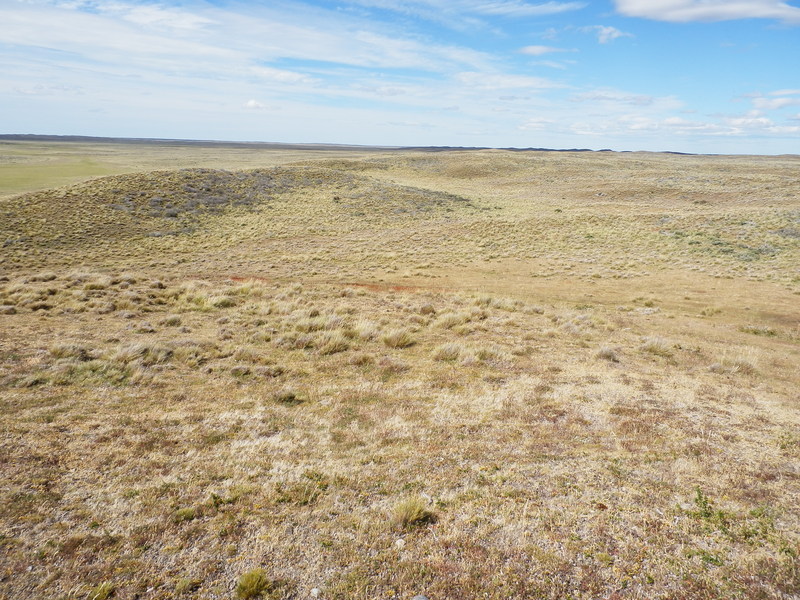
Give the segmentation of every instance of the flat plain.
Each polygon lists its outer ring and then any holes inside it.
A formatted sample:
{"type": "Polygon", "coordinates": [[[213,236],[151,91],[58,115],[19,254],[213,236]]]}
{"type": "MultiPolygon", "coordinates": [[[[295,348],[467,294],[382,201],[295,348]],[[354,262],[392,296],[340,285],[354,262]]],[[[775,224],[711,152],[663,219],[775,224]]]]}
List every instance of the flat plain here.
{"type": "Polygon", "coordinates": [[[432,600],[463,598],[797,598],[800,584],[800,157],[702,156],[638,153],[472,150],[412,151],[358,148],[279,148],[47,142],[0,142],[0,598],[269,598],[406,599],[422,593],[432,600]]]}

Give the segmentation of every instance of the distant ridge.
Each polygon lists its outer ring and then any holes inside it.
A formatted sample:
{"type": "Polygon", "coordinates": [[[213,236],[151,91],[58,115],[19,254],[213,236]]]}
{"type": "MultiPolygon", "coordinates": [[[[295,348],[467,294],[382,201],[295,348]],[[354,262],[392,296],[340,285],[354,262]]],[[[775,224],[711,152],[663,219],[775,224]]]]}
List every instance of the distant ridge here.
{"type": "Polygon", "coordinates": [[[242,148],[248,148],[259,147],[279,149],[303,149],[326,150],[378,150],[385,151],[402,149],[402,147],[392,146],[364,146],[341,144],[304,144],[236,141],[198,140],[158,138],[97,137],[93,136],[24,134],[0,134],[0,140],[9,141],[71,142],[95,143],[140,144],[174,146],[188,146],[242,148]]]}
{"type": "Polygon", "coordinates": [[[496,148],[480,146],[378,146],[349,144],[297,143],[242,141],[197,140],[158,138],[134,138],[67,135],[17,134],[0,134],[0,140],[9,141],[70,142],[92,143],[141,144],[173,146],[187,146],[239,148],[289,149],[296,150],[305,149],[323,151],[327,150],[336,151],[348,150],[361,151],[399,151],[438,152],[460,150],[460,151],[501,150],[520,152],[530,151],[545,152],[614,152],[609,149],[595,150],[583,148],[561,149],[534,147],[519,148],[513,147],[496,148]]]}
{"type": "MultiPolygon", "coordinates": [[[[464,151],[499,150],[515,152],[587,152],[614,153],[618,151],[605,148],[597,150],[586,148],[567,148],[563,149],[536,147],[502,147],[498,148],[481,146],[382,146],[347,144],[267,142],[257,141],[232,141],[159,138],[133,138],[65,135],[21,134],[0,134],[0,141],[21,141],[102,143],[129,144],[234,148],[254,148],[294,150],[339,151],[373,151],[386,152],[390,151],[429,152],[464,151]]],[[[696,156],[696,153],[672,151],[662,151],[657,153],[691,156],[696,156]]],[[[633,151],[619,151],[624,153],[633,151]]]]}

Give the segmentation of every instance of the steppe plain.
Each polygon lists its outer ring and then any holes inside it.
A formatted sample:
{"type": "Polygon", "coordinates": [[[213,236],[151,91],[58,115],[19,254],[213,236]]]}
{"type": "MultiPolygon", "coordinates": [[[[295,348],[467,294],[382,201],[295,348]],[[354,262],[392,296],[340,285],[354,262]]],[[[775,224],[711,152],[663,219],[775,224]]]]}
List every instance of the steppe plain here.
{"type": "Polygon", "coordinates": [[[700,156],[641,153],[386,149],[3,141],[0,155],[0,598],[270,598],[405,599],[421,593],[432,600],[484,598],[796,598],[800,596],[800,157],[700,156]]]}

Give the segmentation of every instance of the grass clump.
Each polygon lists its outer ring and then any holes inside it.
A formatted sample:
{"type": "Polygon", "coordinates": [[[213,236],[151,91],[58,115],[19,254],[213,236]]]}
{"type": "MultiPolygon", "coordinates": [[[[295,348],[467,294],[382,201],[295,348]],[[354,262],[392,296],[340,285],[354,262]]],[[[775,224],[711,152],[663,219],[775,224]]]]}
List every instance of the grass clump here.
{"type": "Polygon", "coordinates": [[[60,344],[56,344],[49,349],[51,356],[58,359],[73,359],[82,362],[92,360],[96,358],[90,350],[84,346],[76,344],[64,343],[60,344]]]}
{"type": "Polygon", "coordinates": [[[175,589],[175,594],[180,595],[189,594],[195,591],[200,587],[201,583],[199,580],[191,578],[181,578],[176,582],[175,589]]]}
{"type": "Polygon", "coordinates": [[[751,334],[756,335],[768,337],[772,337],[777,335],[777,331],[773,328],[765,325],[756,325],[748,324],[740,328],[740,331],[751,334]]]}
{"type": "Polygon", "coordinates": [[[169,315],[162,320],[158,323],[163,326],[171,326],[173,327],[182,325],[181,317],[177,315],[169,315]]]}
{"type": "Polygon", "coordinates": [[[276,488],[275,502],[282,504],[289,504],[297,506],[308,506],[316,503],[322,494],[327,488],[327,483],[316,481],[301,481],[289,485],[279,484],[276,488]]]}
{"type": "Polygon", "coordinates": [[[732,355],[726,355],[723,359],[722,363],[731,373],[741,373],[751,375],[757,372],[757,363],[756,356],[751,352],[739,352],[732,355]]]}
{"type": "Polygon", "coordinates": [[[446,329],[451,329],[454,327],[465,324],[471,320],[471,316],[469,314],[462,312],[448,312],[439,316],[434,322],[434,326],[446,329]]]}
{"type": "Polygon", "coordinates": [[[393,509],[391,519],[392,526],[396,529],[410,529],[414,527],[435,523],[437,519],[436,514],[428,509],[425,500],[419,497],[412,497],[398,503],[393,509]]]}
{"type": "Polygon", "coordinates": [[[244,573],[239,577],[235,591],[236,598],[244,600],[263,597],[265,594],[269,594],[276,589],[276,584],[269,577],[264,569],[257,568],[244,573]]]}
{"type": "Polygon", "coordinates": [[[299,392],[293,389],[289,388],[277,391],[273,396],[273,400],[277,403],[292,406],[296,406],[303,403],[305,400],[299,392]]]}
{"type": "Polygon", "coordinates": [[[173,514],[172,519],[176,524],[194,520],[198,515],[196,509],[192,507],[185,507],[175,511],[173,514]]]}
{"type": "Polygon", "coordinates": [[[105,582],[91,589],[87,595],[87,600],[106,600],[114,595],[115,591],[115,586],[110,582],[105,582]]]}
{"type": "Polygon", "coordinates": [[[640,349],[645,352],[659,356],[668,357],[672,355],[673,353],[672,349],[667,341],[662,338],[656,337],[648,337],[643,340],[640,349]]]}
{"type": "Polygon", "coordinates": [[[376,338],[379,332],[379,326],[372,321],[361,319],[353,326],[353,330],[360,339],[366,341],[376,338]]]}
{"type": "Polygon", "coordinates": [[[450,343],[446,343],[440,346],[434,351],[433,358],[440,361],[455,361],[461,356],[464,351],[464,347],[458,343],[452,342],[450,343]]]}
{"type": "Polygon", "coordinates": [[[619,357],[617,352],[615,349],[608,346],[603,346],[596,352],[595,357],[601,359],[606,360],[613,363],[619,362],[619,357]]]}
{"type": "Polygon", "coordinates": [[[318,341],[318,352],[323,355],[328,355],[348,350],[350,346],[347,336],[341,331],[327,331],[321,335],[318,341]]]}
{"type": "Polygon", "coordinates": [[[163,345],[152,345],[141,343],[134,343],[121,347],[114,357],[115,361],[125,364],[134,363],[143,366],[151,366],[157,364],[169,362],[173,355],[173,350],[163,345]]]}
{"type": "Polygon", "coordinates": [[[406,329],[394,329],[384,334],[381,338],[385,345],[391,348],[405,348],[414,345],[415,341],[410,331],[406,329]]]}

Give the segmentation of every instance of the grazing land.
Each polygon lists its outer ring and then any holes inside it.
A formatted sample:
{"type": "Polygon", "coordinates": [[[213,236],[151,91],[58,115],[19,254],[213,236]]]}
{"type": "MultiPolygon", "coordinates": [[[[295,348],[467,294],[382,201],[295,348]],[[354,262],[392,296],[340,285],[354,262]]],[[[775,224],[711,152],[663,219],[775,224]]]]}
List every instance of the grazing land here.
{"type": "Polygon", "coordinates": [[[420,593],[433,600],[464,598],[796,598],[800,593],[800,158],[479,150],[434,152],[355,148],[276,148],[13,141],[0,145],[0,598],[264,598],[409,599],[420,593]]]}

